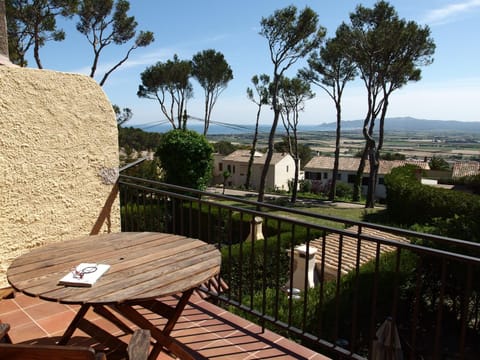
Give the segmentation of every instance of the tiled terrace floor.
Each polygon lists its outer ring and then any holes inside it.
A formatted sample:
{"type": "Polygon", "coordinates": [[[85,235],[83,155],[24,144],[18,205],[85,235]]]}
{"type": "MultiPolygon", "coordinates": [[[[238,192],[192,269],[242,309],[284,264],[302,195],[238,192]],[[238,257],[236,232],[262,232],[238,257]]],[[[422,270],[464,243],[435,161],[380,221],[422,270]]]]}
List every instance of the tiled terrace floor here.
{"type": "MultiPolygon", "coordinates": [[[[188,304],[171,335],[195,351],[203,358],[214,359],[305,359],[323,360],[327,358],[278,335],[267,330],[263,332],[260,327],[211,304],[195,296],[194,300],[188,304]]],[[[52,344],[59,338],[73,317],[78,307],[45,301],[20,294],[16,294],[15,298],[0,300],[0,321],[10,323],[12,328],[9,333],[14,343],[39,343],[52,344]]],[[[92,311],[86,316],[99,326],[116,336],[122,337],[122,332],[92,311]]],[[[95,346],[94,342],[78,329],[74,334],[70,344],[95,346]]],[[[161,353],[158,360],[173,359],[168,354],[161,353]]],[[[151,320],[161,324],[162,320],[156,318],[151,320]]]]}

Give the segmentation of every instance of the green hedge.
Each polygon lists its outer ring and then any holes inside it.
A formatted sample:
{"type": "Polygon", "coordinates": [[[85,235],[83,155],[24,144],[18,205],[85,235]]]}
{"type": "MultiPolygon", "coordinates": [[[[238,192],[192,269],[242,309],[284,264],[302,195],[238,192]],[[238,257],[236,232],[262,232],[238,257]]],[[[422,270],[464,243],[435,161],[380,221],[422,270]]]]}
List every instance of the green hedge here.
{"type": "MultiPolygon", "coordinates": [[[[399,274],[395,276],[397,256],[395,252],[382,255],[379,264],[379,272],[376,278],[374,260],[361,267],[358,276],[353,272],[341,278],[338,290],[336,281],[325,282],[322,287],[318,286],[300,294],[300,298],[296,300],[291,299],[284,293],[271,288],[265,289],[265,304],[263,297],[263,291],[257,291],[252,298],[246,295],[242,299],[243,303],[252,304],[254,308],[272,318],[298,328],[304,328],[312,334],[319,334],[321,338],[334,343],[341,338],[349,342],[352,334],[353,319],[356,318],[357,334],[357,341],[354,345],[355,351],[360,354],[367,355],[369,343],[371,319],[374,318],[374,329],[378,327],[388,316],[392,316],[392,308],[395,298],[397,302],[397,317],[399,325],[404,320],[408,322],[411,318],[410,309],[411,301],[414,295],[414,271],[417,258],[413,253],[403,252],[400,257],[399,274]],[[377,295],[374,308],[373,299],[375,281],[377,281],[377,295]],[[304,296],[306,296],[307,306],[304,307],[304,296]],[[398,283],[398,292],[394,289],[398,283]],[[292,313],[288,314],[291,306],[292,313]]],[[[232,306],[229,310],[258,323],[258,318],[232,306]]],[[[292,336],[268,323],[267,327],[285,336],[292,336]]]]}
{"type": "Polygon", "coordinates": [[[385,183],[387,190],[387,210],[389,214],[397,223],[410,226],[416,224],[429,226],[438,234],[477,242],[480,241],[480,223],[477,218],[480,211],[480,196],[462,192],[437,188],[420,184],[415,175],[419,170],[411,165],[393,169],[391,173],[385,176],[385,183]]]}

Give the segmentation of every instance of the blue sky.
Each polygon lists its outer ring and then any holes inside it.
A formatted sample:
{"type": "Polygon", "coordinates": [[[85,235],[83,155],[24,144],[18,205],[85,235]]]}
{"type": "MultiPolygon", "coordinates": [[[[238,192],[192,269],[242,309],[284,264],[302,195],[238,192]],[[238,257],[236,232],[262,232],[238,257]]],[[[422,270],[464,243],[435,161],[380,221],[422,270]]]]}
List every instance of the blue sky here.
{"type": "MultiPolygon", "coordinates": [[[[154,31],[156,41],[148,47],[139,49],[132,53],[130,60],[110,76],[103,88],[112,103],[132,109],[134,116],[129,125],[158,123],[164,120],[157,103],[152,100],[138,98],[136,94],[140,81],[140,73],[158,61],[164,62],[177,54],[180,59],[190,59],[197,52],[208,49],[214,49],[224,54],[233,71],[234,78],[219,98],[212,114],[212,121],[240,124],[251,124],[255,122],[256,106],[246,98],[246,88],[251,86],[252,75],[264,73],[271,75],[273,70],[266,39],[259,35],[261,17],[269,17],[275,10],[293,4],[302,9],[307,5],[319,14],[319,23],[327,29],[327,37],[331,37],[342,20],[346,22],[358,3],[371,8],[376,1],[324,1],[245,0],[239,1],[211,0],[185,0],[169,1],[147,0],[131,0],[131,15],[135,16],[139,24],[138,29],[154,31]]],[[[437,46],[432,65],[422,68],[422,81],[411,83],[392,95],[387,117],[410,116],[422,119],[480,121],[480,45],[480,0],[394,0],[389,3],[395,7],[400,17],[430,27],[432,36],[437,46]]],[[[44,68],[69,72],[88,73],[92,60],[92,51],[86,39],[75,30],[75,19],[59,22],[67,35],[66,40],[58,43],[50,42],[40,51],[44,68]]],[[[316,97],[306,103],[300,122],[313,125],[335,121],[335,110],[331,100],[319,87],[313,87],[316,97]]],[[[343,119],[348,120],[363,119],[366,107],[366,94],[363,84],[358,81],[349,84],[345,92],[343,104],[343,119]]],[[[102,54],[97,80],[103,75],[103,71],[123,55],[128,47],[109,46],[102,54]]],[[[194,97],[188,104],[188,113],[195,117],[203,117],[203,91],[193,79],[194,97]]],[[[272,120],[271,112],[265,108],[261,122],[266,125],[272,120]]],[[[300,62],[285,75],[295,76],[297,69],[306,65],[300,62]]],[[[32,58],[28,63],[34,68],[35,64],[32,58]]]]}

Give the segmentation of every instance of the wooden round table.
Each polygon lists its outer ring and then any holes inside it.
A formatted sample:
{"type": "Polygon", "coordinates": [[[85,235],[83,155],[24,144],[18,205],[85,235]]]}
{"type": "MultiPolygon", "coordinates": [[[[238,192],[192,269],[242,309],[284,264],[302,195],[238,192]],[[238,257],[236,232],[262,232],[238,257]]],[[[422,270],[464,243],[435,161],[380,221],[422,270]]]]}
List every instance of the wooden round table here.
{"type": "Polygon", "coordinates": [[[16,290],[45,300],[82,305],[79,311],[59,343],[67,343],[76,328],[84,330],[88,327],[84,315],[92,305],[98,313],[126,330],[130,330],[121,324],[119,319],[112,314],[111,309],[115,310],[142,328],[149,328],[158,345],[153,348],[150,358],[155,358],[162,346],[188,357],[169,336],[195,288],[206,282],[220,272],[221,254],[214,246],[195,239],[177,235],[150,232],[134,233],[125,232],[88,236],[48,245],[35,249],[13,261],[7,272],[7,278],[12,287],[16,290]],[[59,280],[80,263],[99,263],[111,265],[109,270],[98,279],[92,287],[79,287],[59,285],[59,280]],[[152,309],[169,320],[163,331],[156,328],[135,309],[136,304],[152,309]],[[170,310],[157,299],[174,294],[181,294],[178,305],[170,310]]]}

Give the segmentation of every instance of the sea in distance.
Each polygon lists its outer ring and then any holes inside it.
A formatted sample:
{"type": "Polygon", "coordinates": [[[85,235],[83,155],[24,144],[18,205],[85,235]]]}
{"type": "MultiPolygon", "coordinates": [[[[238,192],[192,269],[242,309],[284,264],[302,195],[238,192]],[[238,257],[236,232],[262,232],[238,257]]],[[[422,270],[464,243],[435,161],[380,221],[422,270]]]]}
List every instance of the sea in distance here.
{"type": "MultiPolygon", "coordinates": [[[[227,134],[232,135],[249,134],[253,134],[255,130],[255,125],[246,125],[224,124],[210,124],[208,131],[208,135],[223,135],[227,134]]],[[[163,133],[172,130],[172,126],[169,124],[161,124],[159,125],[132,125],[132,126],[148,132],[156,132],[163,133]]],[[[317,125],[306,125],[298,127],[300,131],[323,131],[326,129],[322,129],[317,125]]],[[[202,134],[204,129],[203,124],[197,123],[187,124],[187,128],[202,134]]],[[[259,125],[259,133],[269,133],[272,125],[259,125]]],[[[284,131],[283,125],[279,123],[277,130],[280,132],[284,131]]]]}
{"type": "MultiPolygon", "coordinates": [[[[442,120],[427,120],[408,117],[402,117],[398,118],[391,118],[385,119],[385,131],[422,132],[462,132],[472,134],[480,134],[480,121],[471,122],[454,120],[450,121],[442,120]]],[[[255,124],[233,124],[218,122],[210,123],[208,131],[208,135],[230,135],[253,134],[255,130],[255,124]]],[[[299,124],[298,129],[299,132],[336,131],[336,122],[329,123],[309,124],[299,124]]],[[[172,130],[170,123],[163,122],[139,125],[131,125],[148,132],[156,132],[163,133],[172,130]]],[[[342,121],[342,131],[357,131],[363,128],[363,120],[352,120],[348,121],[342,121]]],[[[203,121],[192,121],[187,124],[188,129],[193,130],[199,133],[203,133],[203,121]]],[[[259,126],[259,132],[262,134],[269,133],[271,128],[271,124],[264,124],[259,126]]],[[[281,133],[285,131],[282,123],[280,122],[277,128],[277,133],[281,133]]]]}

